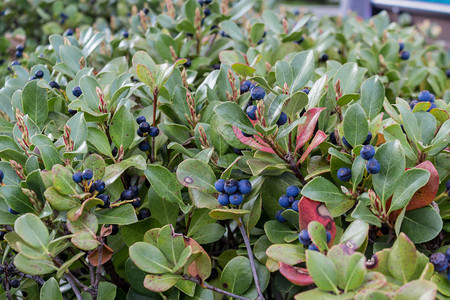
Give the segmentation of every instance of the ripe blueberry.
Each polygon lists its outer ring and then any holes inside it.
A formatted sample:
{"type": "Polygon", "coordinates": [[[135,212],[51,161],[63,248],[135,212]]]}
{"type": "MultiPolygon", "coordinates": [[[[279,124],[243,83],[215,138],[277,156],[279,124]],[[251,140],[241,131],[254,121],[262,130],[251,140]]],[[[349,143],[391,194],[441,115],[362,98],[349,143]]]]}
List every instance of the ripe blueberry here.
{"type": "Polygon", "coordinates": [[[335,132],[333,132],[335,131],[331,132],[329,138],[330,138],[330,142],[335,145],[337,145],[337,142],[335,132]]]}
{"type": "Polygon", "coordinates": [[[418,96],[418,101],[421,102],[430,102],[432,98],[432,94],[427,90],[424,90],[420,92],[418,96]]]}
{"type": "Polygon", "coordinates": [[[445,187],[446,185],[446,191],[449,191],[450,189],[450,180],[447,180],[445,187]]]}
{"type": "Polygon", "coordinates": [[[237,206],[241,204],[243,201],[243,196],[239,193],[233,193],[235,194],[231,194],[229,197],[230,204],[237,206]]]}
{"type": "Polygon", "coordinates": [[[159,131],[158,127],[150,127],[149,134],[151,137],[155,137],[159,135],[159,131]]]}
{"type": "Polygon", "coordinates": [[[372,158],[375,154],[375,148],[371,145],[366,145],[362,147],[360,151],[360,154],[363,159],[368,160],[372,158]]]}
{"type": "Polygon", "coordinates": [[[212,3],[212,0],[203,0],[204,4],[208,5],[212,3]]]}
{"type": "Polygon", "coordinates": [[[411,110],[414,109],[415,105],[418,103],[418,100],[413,100],[410,102],[410,106],[411,110]]]}
{"type": "Polygon", "coordinates": [[[219,193],[218,200],[219,204],[223,206],[227,206],[230,202],[229,201],[229,195],[225,193],[221,193],[220,195],[219,193]]]}
{"type": "Polygon", "coordinates": [[[311,244],[311,240],[309,236],[307,229],[303,229],[299,234],[299,240],[302,244],[307,246],[311,244]]]}
{"type": "MultiPolygon", "coordinates": [[[[248,80],[244,81],[240,86],[240,93],[242,94],[248,92],[250,90],[251,82],[248,80]]],[[[223,31],[221,32],[222,35],[222,32],[225,34],[223,31]]]]}
{"type": "Polygon", "coordinates": [[[292,204],[291,208],[295,211],[298,212],[299,210],[298,205],[300,201],[299,200],[295,200],[292,204]]]}
{"type": "Polygon", "coordinates": [[[434,266],[434,270],[437,272],[444,272],[448,267],[448,262],[446,257],[443,253],[437,252],[438,253],[433,253],[430,257],[430,261],[434,266]]]}
{"type": "Polygon", "coordinates": [[[238,182],[238,187],[239,193],[243,194],[247,194],[251,192],[252,188],[251,182],[249,180],[243,179],[238,182]]]}
{"type": "Polygon", "coordinates": [[[191,59],[187,58],[185,63],[184,64],[185,67],[189,68],[191,65],[191,59]]]}
{"type": "Polygon", "coordinates": [[[367,145],[370,144],[372,137],[372,133],[369,131],[368,135],[366,139],[363,143],[363,145],[367,145]]]}
{"type": "Polygon", "coordinates": [[[445,255],[446,257],[448,262],[450,263],[450,247],[446,249],[445,255]]]}
{"type": "Polygon", "coordinates": [[[3,181],[4,177],[4,173],[1,169],[0,171],[0,183],[3,181]]]}
{"type": "Polygon", "coordinates": [[[229,194],[233,194],[237,192],[238,188],[238,182],[235,180],[227,180],[224,185],[224,189],[225,193],[229,194]]]}
{"type": "Polygon", "coordinates": [[[211,10],[209,8],[205,8],[203,12],[205,16],[209,16],[211,14],[211,10]]]}
{"type": "Polygon", "coordinates": [[[318,247],[316,245],[312,244],[311,243],[308,247],[308,250],[315,251],[319,251],[318,247]]]}
{"type": "Polygon", "coordinates": [[[147,122],[143,122],[139,124],[139,130],[144,133],[149,132],[150,128],[150,124],[147,122]]]}
{"type": "Polygon", "coordinates": [[[137,131],[137,135],[141,137],[145,136],[144,135],[144,134],[138,127],[137,131]]]}
{"type": "Polygon", "coordinates": [[[67,29],[64,34],[64,35],[68,36],[72,36],[74,32],[73,29],[69,29],[71,28],[67,29]]]}
{"type": "Polygon", "coordinates": [[[82,92],[81,88],[79,87],[81,86],[75,86],[72,90],[72,92],[73,96],[77,97],[77,98],[81,96],[82,92]]]}
{"type": "Polygon", "coordinates": [[[137,197],[139,194],[139,190],[137,186],[133,185],[131,186],[130,186],[128,190],[130,190],[132,193],[133,197],[137,197]]]}
{"type": "Polygon", "coordinates": [[[143,12],[147,15],[149,13],[149,9],[147,7],[143,9],[143,12]]]}
{"type": "Polygon", "coordinates": [[[399,52],[400,52],[404,49],[404,45],[405,46],[403,42],[399,42],[399,52]]]}
{"type": "Polygon", "coordinates": [[[68,111],[69,114],[73,116],[74,115],[77,113],[77,110],[74,110],[69,108],[68,111]]]}
{"type": "Polygon", "coordinates": [[[289,186],[286,190],[287,195],[291,197],[295,197],[294,198],[298,196],[300,192],[300,189],[296,186],[289,186]]]}
{"type": "Polygon", "coordinates": [[[351,171],[351,169],[347,167],[342,167],[344,168],[340,168],[337,173],[337,176],[339,180],[346,182],[350,180],[352,176],[351,171]]]}
{"type": "Polygon", "coordinates": [[[326,231],[327,244],[328,243],[331,241],[331,233],[328,231],[326,231]]]}
{"type": "Polygon", "coordinates": [[[16,51],[18,51],[23,52],[24,50],[24,46],[22,45],[17,45],[16,47],[16,51]]]}
{"type": "Polygon", "coordinates": [[[407,51],[402,51],[401,55],[400,56],[401,59],[404,60],[408,60],[410,57],[410,53],[407,51]]]}
{"type": "Polygon", "coordinates": [[[108,208],[110,205],[110,196],[105,194],[101,194],[97,195],[97,198],[103,201],[103,205],[99,205],[99,207],[104,208],[108,208]]]}
{"type": "Polygon", "coordinates": [[[342,141],[345,147],[349,148],[353,148],[352,147],[345,138],[343,135],[342,141]]]}
{"type": "Polygon", "coordinates": [[[255,120],[257,119],[256,115],[257,107],[256,105],[250,105],[252,106],[248,106],[248,108],[246,110],[247,115],[250,119],[255,120]]]}
{"type": "Polygon", "coordinates": [[[8,208],[8,212],[12,214],[17,215],[20,213],[16,211],[11,208],[8,208]]]}
{"type": "Polygon", "coordinates": [[[34,76],[37,78],[43,78],[44,74],[45,73],[41,70],[37,70],[39,71],[36,71],[34,76]]]}
{"type": "Polygon", "coordinates": [[[225,192],[224,187],[224,185],[226,181],[224,179],[220,179],[216,181],[214,186],[217,192],[218,191],[219,193],[223,193],[225,192]]]}
{"type": "Polygon", "coordinates": [[[138,212],[138,220],[143,220],[149,218],[151,215],[150,210],[146,208],[142,209],[138,212]]]}
{"type": "Polygon", "coordinates": [[[299,45],[304,41],[304,37],[302,36],[300,40],[295,41],[293,42],[299,45]]]}
{"type": "Polygon", "coordinates": [[[15,61],[12,61],[11,66],[21,65],[19,64],[21,63],[17,61],[17,60],[13,60],[15,61]]]}
{"type": "Polygon", "coordinates": [[[139,198],[134,198],[132,203],[131,203],[133,207],[137,208],[141,206],[142,204],[141,199],[139,198]]]}
{"type": "Polygon", "coordinates": [[[433,102],[432,102],[429,109],[426,111],[428,112],[435,108],[437,108],[437,105],[433,102]]]}
{"type": "Polygon", "coordinates": [[[328,59],[329,58],[327,54],[322,54],[319,60],[321,62],[326,62],[328,59]]]}
{"type": "Polygon", "coordinates": [[[289,196],[285,195],[282,195],[279,199],[279,204],[284,208],[289,208],[287,207],[291,206],[291,202],[289,200],[289,196]]]}
{"type": "Polygon", "coordinates": [[[446,77],[449,78],[450,78],[450,69],[447,69],[445,73],[446,73],[446,77]]]}
{"type": "Polygon", "coordinates": [[[83,170],[82,174],[82,178],[85,180],[89,180],[92,179],[93,175],[93,171],[90,169],[87,169],[83,170]]]}
{"type": "Polygon", "coordinates": [[[375,174],[379,173],[381,166],[379,162],[375,158],[371,158],[373,159],[368,160],[366,166],[366,170],[371,174],[375,174]]]}
{"type": "Polygon", "coordinates": [[[10,286],[13,288],[18,288],[20,285],[20,280],[18,279],[14,279],[10,281],[10,286]]]}
{"type": "Polygon", "coordinates": [[[308,95],[310,91],[308,88],[304,88],[306,89],[302,89],[301,92],[303,92],[308,95]]]}
{"type": "Polygon", "coordinates": [[[251,89],[251,95],[252,99],[256,100],[260,100],[264,98],[265,96],[265,90],[261,87],[258,86],[251,89]]]}
{"type": "Polygon", "coordinates": [[[83,182],[81,181],[83,180],[82,173],[79,171],[78,171],[74,173],[72,177],[73,181],[77,183],[83,182]]]}
{"type": "Polygon", "coordinates": [[[52,82],[49,82],[50,87],[53,88],[60,89],[60,88],[59,84],[55,81],[50,81],[52,82]]]}
{"type": "Polygon", "coordinates": [[[144,123],[142,122],[146,122],[146,120],[145,116],[140,116],[136,118],[136,122],[139,124],[144,123]]]}
{"type": "Polygon", "coordinates": [[[4,240],[4,236],[8,233],[5,231],[0,231],[0,241],[3,241],[4,240]]]}
{"type": "Polygon", "coordinates": [[[128,38],[129,36],[129,35],[128,31],[124,31],[123,30],[122,35],[124,38],[128,38]]]}
{"type": "Polygon", "coordinates": [[[288,116],[287,118],[287,115],[283,112],[281,112],[280,116],[276,124],[279,126],[281,126],[285,124],[286,124],[288,116]]]}
{"type": "Polygon", "coordinates": [[[15,54],[16,58],[21,58],[23,56],[23,52],[19,51],[16,51],[15,54]]]}
{"type": "Polygon", "coordinates": [[[149,142],[147,140],[143,140],[145,141],[140,142],[138,147],[139,147],[140,150],[145,152],[145,151],[149,150],[150,146],[149,142]]]}
{"type": "Polygon", "coordinates": [[[286,221],[286,219],[281,215],[284,210],[283,209],[278,211],[277,211],[275,216],[277,221],[281,223],[287,222],[286,221]]]}
{"type": "Polygon", "coordinates": [[[113,224],[111,225],[105,225],[105,227],[111,226],[112,231],[111,234],[111,235],[115,235],[119,232],[119,228],[117,224],[113,224]]]}
{"type": "Polygon", "coordinates": [[[93,185],[94,186],[94,190],[98,192],[99,192],[103,191],[106,187],[105,183],[104,181],[99,179],[100,180],[96,180],[93,185]]]}

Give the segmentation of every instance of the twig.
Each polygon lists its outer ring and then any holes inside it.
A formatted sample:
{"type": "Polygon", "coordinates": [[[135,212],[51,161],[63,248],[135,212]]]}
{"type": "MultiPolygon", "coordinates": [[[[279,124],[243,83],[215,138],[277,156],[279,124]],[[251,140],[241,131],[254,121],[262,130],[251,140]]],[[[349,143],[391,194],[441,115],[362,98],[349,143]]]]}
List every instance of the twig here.
{"type": "Polygon", "coordinates": [[[35,282],[41,285],[43,285],[45,284],[45,280],[43,279],[39,276],[35,275],[31,275],[20,272],[17,272],[18,275],[24,277],[34,280],[35,282]]]}
{"type": "Polygon", "coordinates": [[[98,287],[100,280],[102,269],[102,264],[103,244],[103,239],[100,239],[100,244],[97,250],[98,252],[98,263],[96,271],[96,276],[94,285],[92,288],[92,293],[93,300],[95,300],[97,299],[98,291],[98,287]]]}
{"type": "Polygon", "coordinates": [[[65,274],[64,277],[67,281],[71,287],[75,294],[77,299],[79,300],[83,300],[81,294],[76,285],[72,279],[68,274],[65,274]]]}
{"type": "Polygon", "coordinates": [[[208,289],[221,294],[237,299],[244,300],[250,300],[250,299],[231,293],[213,286],[212,286],[205,282],[202,282],[198,279],[187,275],[183,275],[183,278],[190,281],[195,283],[198,284],[204,288],[208,289]]]}
{"type": "MultiPolygon", "coordinates": [[[[158,100],[159,90],[156,86],[153,91],[153,119],[152,126],[155,127],[156,127],[156,118],[157,106],[158,100]]],[[[154,163],[155,161],[155,137],[152,137],[151,139],[152,147],[150,153],[150,159],[151,163],[154,163]]]]}
{"type": "Polygon", "coordinates": [[[8,300],[12,300],[12,296],[10,292],[10,286],[9,282],[5,277],[5,282],[6,280],[5,285],[6,289],[5,294],[6,292],[6,298],[7,296],[8,300]]]}
{"type": "Polygon", "coordinates": [[[258,299],[263,300],[264,300],[264,297],[262,293],[258,277],[256,270],[253,253],[251,247],[250,243],[249,238],[247,235],[243,222],[241,218],[239,218],[238,226],[240,230],[246,246],[248,255],[250,262],[253,276],[257,290],[258,295],[258,299]]]}

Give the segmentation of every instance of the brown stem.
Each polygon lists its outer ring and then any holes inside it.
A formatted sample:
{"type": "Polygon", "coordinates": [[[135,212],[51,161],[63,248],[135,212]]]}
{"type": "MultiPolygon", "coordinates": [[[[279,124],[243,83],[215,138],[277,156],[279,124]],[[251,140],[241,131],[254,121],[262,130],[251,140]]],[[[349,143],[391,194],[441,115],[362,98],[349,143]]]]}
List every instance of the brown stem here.
{"type": "Polygon", "coordinates": [[[231,293],[213,286],[212,286],[205,282],[202,282],[198,279],[187,275],[183,275],[184,280],[188,280],[197,284],[198,284],[204,288],[208,289],[213,291],[236,299],[245,300],[250,300],[250,299],[231,293]]]}
{"type": "Polygon", "coordinates": [[[45,284],[45,280],[44,280],[39,276],[35,275],[31,275],[20,272],[17,272],[17,273],[19,276],[28,278],[33,280],[37,283],[41,285],[43,285],[45,284]]]}
{"type": "Polygon", "coordinates": [[[77,299],[79,300],[83,300],[83,299],[80,292],[77,287],[72,278],[66,274],[65,273],[64,277],[67,281],[71,287],[75,294],[77,299]]]}
{"type": "Polygon", "coordinates": [[[103,240],[104,239],[100,238],[100,244],[97,250],[98,252],[98,263],[96,271],[96,276],[94,286],[93,284],[91,295],[92,293],[93,300],[96,300],[97,298],[98,292],[98,288],[100,280],[102,269],[102,264],[103,244],[103,240]]]}

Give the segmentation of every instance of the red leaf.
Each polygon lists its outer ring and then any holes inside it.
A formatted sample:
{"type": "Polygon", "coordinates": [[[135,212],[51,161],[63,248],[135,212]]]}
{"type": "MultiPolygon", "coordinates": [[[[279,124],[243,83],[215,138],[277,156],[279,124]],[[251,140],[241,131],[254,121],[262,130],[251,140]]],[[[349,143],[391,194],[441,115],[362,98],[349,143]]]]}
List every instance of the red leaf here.
{"type": "Polygon", "coordinates": [[[266,152],[270,153],[274,153],[274,152],[267,143],[264,142],[259,136],[255,135],[252,137],[246,137],[242,134],[241,130],[234,126],[233,125],[233,130],[237,138],[243,143],[255,149],[266,152]]]}
{"type": "MultiPolygon", "coordinates": [[[[114,252],[108,245],[104,244],[103,243],[102,252],[102,264],[104,264],[111,259],[114,252]]],[[[94,266],[98,266],[98,262],[99,256],[98,251],[99,247],[96,248],[96,249],[91,252],[88,256],[88,259],[90,263],[94,266]]]]}
{"type": "Polygon", "coordinates": [[[294,267],[290,265],[280,262],[279,263],[280,269],[280,273],[288,280],[295,285],[304,286],[310,285],[314,283],[311,276],[309,275],[308,270],[304,268],[294,267]]]}
{"type": "Polygon", "coordinates": [[[321,223],[325,227],[326,231],[329,231],[331,235],[331,239],[328,245],[330,246],[332,245],[336,235],[336,226],[334,221],[332,217],[325,204],[325,203],[315,201],[303,196],[300,200],[298,205],[299,211],[299,219],[300,229],[307,229],[308,225],[311,221],[316,221],[321,223]]]}
{"type": "Polygon", "coordinates": [[[305,117],[306,115],[306,121],[298,126],[297,133],[297,143],[295,152],[296,152],[313,136],[314,130],[320,114],[325,108],[317,107],[318,108],[313,108],[308,110],[304,115],[305,117]]]}
{"type": "Polygon", "coordinates": [[[185,247],[191,246],[192,250],[193,254],[201,253],[188,267],[188,274],[202,281],[206,280],[210,276],[211,272],[211,259],[207,253],[196,241],[191,238],[184,236],[185,247]]]}
{"type": "Polygon", "coordinates": [[[301,157],[299,161],[301,163],[305,162],[304,161],[310,153],[310,152],[328,138],[327,137],[327,136],[323,131],[319,130],[316,134],[311,142],[301,157]]]}

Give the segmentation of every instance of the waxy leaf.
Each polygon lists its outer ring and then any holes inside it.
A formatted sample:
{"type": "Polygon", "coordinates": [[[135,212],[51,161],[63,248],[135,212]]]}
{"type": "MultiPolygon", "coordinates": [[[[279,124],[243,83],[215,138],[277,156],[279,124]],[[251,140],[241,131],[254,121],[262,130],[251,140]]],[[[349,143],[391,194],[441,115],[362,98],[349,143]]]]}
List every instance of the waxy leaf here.
{"type": "Polygon", "coordinates": [[[248,134],[256,134],[256,131],[253,126],[246,114],[243,111],[236,103],[232,102],[226,102],[216,106],[214,110],[223,120],[237,127],[241,130],[248,134]]]}
{"type": "Polygon", "coordinates": [[[147,275],[144,280],[144,287],[152,291],[157,292],[162,292],[166,291],[172,287],[176,283],[183,278],[182,276],[174,274],[164,274],[162,275],[147,275]]]}
{"type": "Polygon", "coordinates": [[[303,286],[307,286],[313,284],[314,282],[312,278],[309,274],[308,270],[304,268],[294,267],[290,265],[280,262],[279,265],[280,269],[280,273],[288,280],[292,283],[296,285],[303,286]]]}
{"type": "Polygon", "coordinates": [[[356,103],[347,109],[345,114],[343,123],[344,135],[347,141],[354,147],[363,143],[366,139],[368,135],[369,129],[366,115],[363,109],[360,104],[356,103]]]}
{"type": "Polygon", "coordinates": [[[162,252],[156,247],[150,244],[142,242],[138,242],[129,247],[129,254],[131,259],[136,266],[142,270],[148,273],[158,274],[162,274],[171,271],[168,265],[167,260],[162,252]]]}
{"type": "Polygon", "coordinates": [[[177,179],[182,185],[190,188],[199,189],[199,190],[213,193],[216,192],[214,186],[216,179],[215,175],[209,165],[204,162],[200,160],[194,159],[188,159],[181,162],[178,166],[176,173],[177,179]]]}

